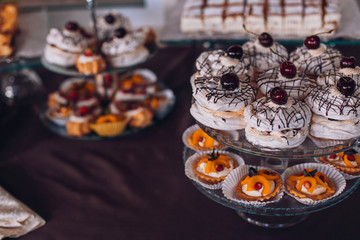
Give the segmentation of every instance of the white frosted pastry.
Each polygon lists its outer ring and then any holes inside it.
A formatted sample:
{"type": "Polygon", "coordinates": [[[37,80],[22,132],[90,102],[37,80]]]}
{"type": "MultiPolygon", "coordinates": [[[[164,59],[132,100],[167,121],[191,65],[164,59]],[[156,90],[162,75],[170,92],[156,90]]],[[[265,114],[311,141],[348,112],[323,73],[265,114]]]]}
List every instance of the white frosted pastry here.
{"type": "Polygon", "coordinates": [[[356,66],[355,68],[348,68],[332,69],[328,71],[324,72],[324,74],[318,76],[316,80],[317,84],[326,86],[328,85],[332,85],[336,84],[336,81],[342,76],[347,76],[352,78],[356,83],[358,86],[360,83],[360,67],[356,66]]]}
{"type": "Polygon", "coordinates": [[[266,70],[272,68],[279,66],[283,62],[283,58],[275,54],[271,53],[270,48],[272,49],[280,55],[287,58],[288,54],[286,48],[282,45],[274,41],[271,46],[265,47],[261,45],[258,39],[252,39],[244,44],[243,47],[244,53],[244,57],[249,58],[251,65],[254,67],[256,71],[261,72],[266,70]]]}
{"type": "Polygon", "coordinates": [[[144,46],[148,36],[147,37],[148,31],[141,28],[131,32],[123,32],[114,36],[112,40],[107,42],[104,42],[101,48],[102,53],[106,56],[110,64],[115,67],[124,67],[136,64],[146,60],[149,55],[149,50],[144,46]]]}
{"type": "Polygon", "coordinates": [[[309,49],[305,46],[299,47],[294,51],[290,55],[289,60],[294,63],[298,70],[306,74],[316,76],[320,75],[325,72],[332,69],[336,69],[340,67],[340,61],[338,57],[333,57],[341,55],[340,51],[333,48],[328,47],[324,44],[320,44],[320,47],[317,49],[309,49]]]}
{"type": "Polygon", "coordinates": [[[290,148],[298,146],[305,140],[308,133],[308,128],[311,117],[311,111],[305,103],[296,100],[291,97],[288,97],[286,103],[280,105],[275,103],[269,98],[263,97],[254,102],[245,108],[244,117],[248,124],[245,130],[245,135],[248,141],[256,145],[273,148],[290,148]]]}
{"type": "Polygon", "coordinates": [[[291,78],[287,78],[283,76],[280,72],[280,67],[275,67],[277,68],[272,68],[262,72],[257,80],[257,83],[261,92],[265,95],[274,87],[281,87],[286,91],[288,95],[296,99],[302,99],[306,96],[309,89],[316,86],[315,81],[311,79],[302,73],[297,73],[295,77],[291,78]]]}
{"type": "Polygon", "coordinates": [[[208,51],[202,52],[196,61],[196,67],[200,76],[210,77],[208,76],[220,76],[226,73],[233,72],[239,76],[240,80],[245,81],[249,81],[253,74],[253,69],[248,60],[244,59],[239,60],[231,57],[223,50],[218,50],[208,51]]]}

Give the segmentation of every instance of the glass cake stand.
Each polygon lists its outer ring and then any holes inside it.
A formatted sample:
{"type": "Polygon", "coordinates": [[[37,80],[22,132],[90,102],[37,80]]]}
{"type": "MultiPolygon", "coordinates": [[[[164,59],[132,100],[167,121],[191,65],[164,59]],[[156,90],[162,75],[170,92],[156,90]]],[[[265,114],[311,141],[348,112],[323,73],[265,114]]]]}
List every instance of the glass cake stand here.
{"type": "MultiPolygon", "coordinates": [[[[221,189],[215,190],[207,189],[195,181],[191,180],[196,189],[198,190],[207,197],[216,202],[226,207],[232,208],[238,213],[240,217],[249,222],[258,226],[270,228],[280,228],[292,226],[304,220],[309,214],[326,209],[344,200],[352,194],[356,190],[360,183],[360,178],[349,180],[346,181],[346,187],[342,193],[335,197],[327,201],[314,205],[304,205],[286,194],[277,202],[268,204],[264,206],[257,206],[249,205],[233,201],[224,197],[221,189]]],[[[242,154],[246,164],[257,165],[262,161],[258,157],[265,155],[263,154],[258,156],[246,154],[242,154]]],[[[184,165],[189,157],[196,152],[187,147],[184,147],[183,156],[184,165]]],[[[296,159],[288,164],[291,165],[306,162],[313,162],[313,159],[308,159],[296,160],[296,159]]]]}

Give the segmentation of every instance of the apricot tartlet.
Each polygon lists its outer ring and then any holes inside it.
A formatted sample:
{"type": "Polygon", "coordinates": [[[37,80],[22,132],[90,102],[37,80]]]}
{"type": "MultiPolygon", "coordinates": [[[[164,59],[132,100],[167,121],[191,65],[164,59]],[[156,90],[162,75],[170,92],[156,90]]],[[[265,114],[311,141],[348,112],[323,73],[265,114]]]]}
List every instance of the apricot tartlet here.
{"type": "Polygon", "coordinates": [[[307,198],[311,199],[315,201],[324,199],[329,197],[333,195],[336,191],[335,186],[332,180],[327,176],[323,173],[315,169],[307,168],[300,172],[290,175],[286,180],[286,188],[290,194],[296,197],[301,198],[307,198]]]}
{"type": "Polygon", "coordinates": [[[347,151],[318,158],[320,162],[331,165],[332,166],[344,173],[351,175],[356,175],[360,174],[360,158],[357,151],[353,149],[347,151]]]}
{"type": "Polygon", "coordinates": [[[255,201],[267,201],[275,197],[280,191],[282,187],[282,180],[279,174],[275,172],[270,170],[264,169],[259,170],[253,167],[250,167],[248,173],[244,176],[241,179],[236,186],[234,191],[239,198],[243,200],[252,202],[255,201]]]}
{"type": "Polygon", "coordinates": [[[128,120],[125,116],[121,115],[108,114],[106,115],[102,115],[97,118],[95,123],[90,125],[90,128],[94,131],[100,136],[115,136],[120,134],[124,131],[127,124],[128,120]]]}

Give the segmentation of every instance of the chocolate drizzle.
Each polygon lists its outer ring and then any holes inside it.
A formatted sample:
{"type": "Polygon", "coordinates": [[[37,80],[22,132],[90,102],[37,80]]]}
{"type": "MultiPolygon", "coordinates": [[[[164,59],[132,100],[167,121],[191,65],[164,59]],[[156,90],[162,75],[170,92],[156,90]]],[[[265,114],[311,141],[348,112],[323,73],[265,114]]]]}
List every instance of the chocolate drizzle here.
{"type": "MultiPolygon", "coordinates": [[[[56,31],[51,31],[52,36],[53,34],[54,39],[58,39],[62,44],[67,45],[73,46],[77,47],[78,46],[83,49],[84,49],[87,47],[88,43],[87,39],[80,33],[72,36],[67,36],[62,32],[56,29],[56,31]]],[[[54,44],[56,45],[55,41],[54,43],[50,43],[50,44],[54,44]]],[[[69,51],[68,48],[67,51],[69,51]]]]}

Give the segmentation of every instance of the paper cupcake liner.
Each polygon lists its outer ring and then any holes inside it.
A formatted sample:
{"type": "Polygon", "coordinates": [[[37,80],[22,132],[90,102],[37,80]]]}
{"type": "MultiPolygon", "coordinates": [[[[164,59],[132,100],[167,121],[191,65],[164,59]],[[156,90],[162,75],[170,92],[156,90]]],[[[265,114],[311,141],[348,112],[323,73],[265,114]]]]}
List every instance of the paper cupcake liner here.
{"type": "MultiPolygon", "coordinates": [[[[188,158],[185,164],[185,174],[188,178],[197,182],[204,187],[212,190],[219,189],[222,187],[223,182],[222,182],[215,184],[208,184],[196,176],[193,170],[192,165],[195,160],[201,156],[212,153],[212,151],[206,151],[204,152],[198,152],[194,154],[188,158]]],[[[239,166],[244,165],[245,163],[242,157],[234,153],[222,150],[218,150],[217,153],[226,155],[237,161],[239,166]]]]}
{"type": "Polygon", "coordinates": [[[317,147],[322,148],[333,146],[341,144],[342,144],[347,141],[345,140],[339,140],[323,139],[315,138],[309,134],[308,136],[313,142],[317,147]]]}
{"type": "MultiPolygon", "coordinates": [[[[188,143],[188,140],[191,134],[200,128],[198,125],[199,124],[194,124],[185,130],[182,136],[182,140],[184,144],[185,145],[189,148],[195,151],[200,152],[212,150],[213,149],[204,150],[198,149],[192,146],[188,143]]],[[[228,133],[230,138],[234,140],[238,140],[239,138],[239,134],[237,131],[233,130],[234,131],[229,130],[225,131],[226,130],[222,130],[220,131],[228,133]]],[[[215,147],[215,149],[226,149],[227,147],[226,145],[222,144],[220,144],[224,146],[220,147],[215,147]]]]}
{"type": "Polygon", "coordinates": [[[115,136],[120,134],[124,131],[126,126],[127,126],[128,119],[126,119],[123,121],[116,122],[110,123],[92,124],[91,123],[90,128],[94,131],[100,136],[115,136]]]}
{"type": "Polygon", "coordinates": [[[231,200],[244,204],[252,205],[257,206],[263,206],[270,203],[278,202],[283,196],[283,186],[281,189],[279,193],[274,197],[269,200],[265,201],[250,201],[244,200],[237,196],[235,192],[235,189],[240,180],[246,175],[247,175],[250,167],[256,168],[259,170],[265,169],[270,171],[273,172],[277,172],[273,170],[272,169],[260,166],[246,165],[242,165],[232,171],[225,179],[223,183],[222,190],[223,193],[225,197],[231,200]]]}
{"type": "Polygon", "coordinates": [[[296,174],[303,171],[303,170],[307,168],[316,169],[320,172],[324,173],[327,177],[331,179],[334,184],[336,189],[335,193],[331,196],[327,198],[319,200],[313,200],[309,198],[300,198],[293,195],[289,193],[286,187],[284,187],[284,190],[287,194],[295,199],[301,203],[302,203],[306,205],[315,205],[329,200],[337,196],[341,193],[342,193],[346,186],[346,182],[345,179],[341,173],[333,168],[329,167],[328,165],[316,163],[303,163],[305,164],[300,164],[287,168],[282,175],[283,181],[285,185],[286,183],[286,179],[290,176],[294,174],[296,174]]]}

